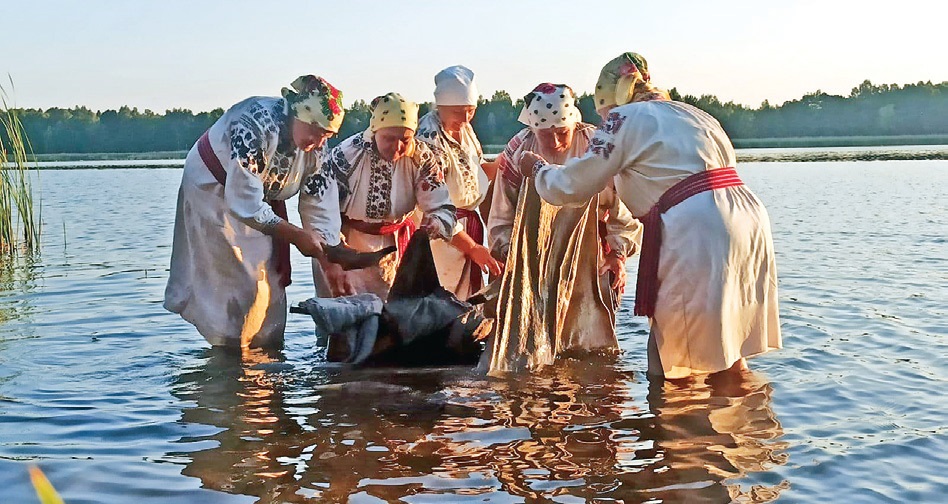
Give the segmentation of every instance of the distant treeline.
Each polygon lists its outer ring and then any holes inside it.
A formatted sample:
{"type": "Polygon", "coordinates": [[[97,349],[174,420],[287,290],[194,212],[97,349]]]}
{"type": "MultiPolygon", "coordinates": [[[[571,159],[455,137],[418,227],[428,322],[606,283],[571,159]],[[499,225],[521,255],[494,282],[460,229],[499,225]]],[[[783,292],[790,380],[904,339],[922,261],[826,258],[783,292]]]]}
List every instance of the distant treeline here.
{"type": "MultiPolygon", "coordinates": [[[[718,119],[733,139],[784,139],[800,137],[849,137],[923,135],[929,136],[948,135],[948,82],[899,85],[874,85],[868,80],[851,90],[849,96],[832,95],[817,91],[778,106],[765,102],[755,109],[731,102],[723,103],[714,95],[680,95],[675,88],[670,91],[673,98],[704,109],[718,119]]],[[[92,111],[85,107],[19,110],[19,115],[35,154],[175,151],[188,150],[195,141],[224,111],[220,108],[196,114],[186,109],[173,109],[161,114],[122,106],[119,110],[92,111]]],[[[512,98],[506,91],[498,91],[489,99],[481,100],[472,125],[484,145],[502,145],[523,127],[517,120],[523,100],[512,98]]],[[[367,127],[370,114],[368,103],[360,100],[352,104],[347,113],[337,141],[367,127]]],[[[584,93],[579,102],[585,121],[598,124],[599,120],[591,96],[584,93]]],[[[425,113],[431,104],[423,104],[421,112],[425,113]]]]}

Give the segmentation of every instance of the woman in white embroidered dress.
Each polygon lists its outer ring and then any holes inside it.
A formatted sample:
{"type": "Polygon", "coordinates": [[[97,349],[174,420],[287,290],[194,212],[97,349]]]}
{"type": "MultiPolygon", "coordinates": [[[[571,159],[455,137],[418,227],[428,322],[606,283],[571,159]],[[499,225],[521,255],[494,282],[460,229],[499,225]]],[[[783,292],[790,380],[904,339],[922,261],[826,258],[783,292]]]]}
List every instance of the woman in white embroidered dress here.
{"type": "Polygon", "coordinates": [[[457,216],[460,229],[451,242],[435,241],[430,244],[441,284],[460,299],[466,299],[483,286],[483,273],[488,271],[493,275],[501,274],[502,264],[492,256],[484,244],[484,223],[478,208],[485,198],[496,171],[492,169],[493,164],[484,164],[482,149],[471,125],[479,98],[472,70],[458,65],[444,69],[435,76],[435,109],[420,119],[416,138],[430,145],[441,158],[447,186],[453,203],[457,208],[457,216]]]}
{"type": "Polygon", "coordinates": [[[343,271],[340,266],[320,260],[313,260],[313,272],[317,295],[325,298],[360,293],[373,293],[385,300],[394,277],[396,267],[416,225],[411,216],[417,207],[422,212],[421,227],[431,236],[449,240],[455,236],[457,222],[439,160],[426,143],[415,141],[414,134],[418,124],[418,105],[405,99],[396,92],[373,99],[370,126],[366,131],[355,134],[327,152],[322,168],[306,180],[300,196],[300,211],[304,226],[314,230],[333,229],[333,236],[326,236],[328,245],[336,245],[342,237],[350,247],[362,252],[374,252],[393,245],[398,246],[398,253],[388,256],[377,266],[355,271],[343,271]]]}
{"type": "Polygon", "coordinates": [[[636,296],[636,313],[650,317],[648,373],[669,378],[724,371],[739,372],[746,368],[745,358],[781,347],[776,270],[769,217],[761,201],[736,177],[734,148],[717,120],[691,105],[668,100],[668,94],[651,86],[646,61],[638,54],[625,53],[604,66],[595,90],[595,105],[604,120],[583,157],[568,160],[563,167],[549,164],[539,156],[527,151],[518,162],[522,173],[532,176],[539,195],[555,205],[580,204],[613,182],[621,199],[645,225],[636,296]]]}
{"type": "Polygon", "coordinates": [[[309,75],[294,80],[291,89],[283,88],[283,98],[251,97],[231,107],[198,141],[187,156],[178,197],[170,272],[163,306],[188,321],[214,346],[243,347],[282,347],[286,317],[285,286],[289,284],[289,242],[307,256],[318,255],[327,237],[325,230],[300,228],[287,222],[284,201],[298,192],[303,179],[317,169],[319,153],[327,139],[337,132],[344,116],[340,92],[321,78],[309,75]]]}

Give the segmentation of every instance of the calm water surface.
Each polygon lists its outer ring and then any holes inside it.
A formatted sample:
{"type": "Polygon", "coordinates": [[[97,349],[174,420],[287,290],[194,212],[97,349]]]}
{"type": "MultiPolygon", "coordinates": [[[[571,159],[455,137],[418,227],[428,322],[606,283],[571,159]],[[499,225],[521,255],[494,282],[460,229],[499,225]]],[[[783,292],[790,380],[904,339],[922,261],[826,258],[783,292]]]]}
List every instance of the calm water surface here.
{"type": "MultiPolygon", "coordinates": [[[[623,354],[614,360],[568,361],[549,371],[512,380],[489,380],[464,370],[347,371],[324,364],[309,318],[290,314],[285,352],[232,356],[211,350],[192,327],[162,309],[179,169],[42,171],[44,242],[41,257],[0,268],[0,502],[36,502],[26,471],[28,463],[40,465],[68,502],[541,502],[943,502],[948,488],[948,268],[948,160],[888,161],[744,163],[739,171],[771,211],[778,254],[785,349],[751,360],[752,372],[743,383],[650,384],[644,379],[646,320],[631,317],[631,299],[625,299],[619,327],[623,354]]],[[[307,299],[313,289],[306,260],[297,256],[290,301],[307,299]]]]}

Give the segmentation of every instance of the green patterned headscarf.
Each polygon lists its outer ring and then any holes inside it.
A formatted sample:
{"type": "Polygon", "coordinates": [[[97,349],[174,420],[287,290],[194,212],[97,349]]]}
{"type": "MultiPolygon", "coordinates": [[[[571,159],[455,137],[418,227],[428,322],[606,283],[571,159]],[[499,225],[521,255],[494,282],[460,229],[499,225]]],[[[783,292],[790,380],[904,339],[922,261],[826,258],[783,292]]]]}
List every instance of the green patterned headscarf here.
{"type": "Polygon", "coordinates": [[[304,75],[296,79],[291,85],[292,89],[283,87],[282,95],[287,101],[294,117],[305,123],[314,124],[327,131],[337,133],[343,121],[344,111],[342,104],[342,93],[322,78],[312,75],[304,75]]]}
{"type": "Polygon", "coordinates": [[[626,52],[606,64],[601,71],[596,87],[594,96],[596,109],[599,110],[603,108],[627,104],[632,102],[654,100],[669,100],[668,93],[651,85],[647,62],[644,57],[637,53],[631,52],[626,52]]]}

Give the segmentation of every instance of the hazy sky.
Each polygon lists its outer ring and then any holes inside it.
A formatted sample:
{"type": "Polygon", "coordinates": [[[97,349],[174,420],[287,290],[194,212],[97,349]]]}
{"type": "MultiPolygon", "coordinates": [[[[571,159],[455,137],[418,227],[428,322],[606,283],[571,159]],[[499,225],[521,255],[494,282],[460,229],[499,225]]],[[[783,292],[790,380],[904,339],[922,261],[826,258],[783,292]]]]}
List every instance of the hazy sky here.
{"type": "Polygon", "coordinates": [[[516,98],[542,81],[564,82],[580,92],[591,90],[602,64],[627,49],[646,56],[655,84],[692,94],[707,94],[757,107],[764,98],[778,104],[818,89],[844,95],[866,78],[880,84],[948,80],[947,0],[901,0],[894,2],[835,0],[694,0],[641,2],[637,0],[535,1],[293,1],[112,0],[32,1],[0,0],[0,71],[7,89],[6,73],[14,78],[16,104],[21,107],[84,106],[98,110],[128,105],[160,111],[174,107],[203,110],[230,105],[250,95],[274,95],[301,73],[320,74],[343,91],[346,103],[396,90],[416,101],[432,101],[433,75],[444,66],[461,63],[475,70],[482,96],[503,88],[516,98]]]}

